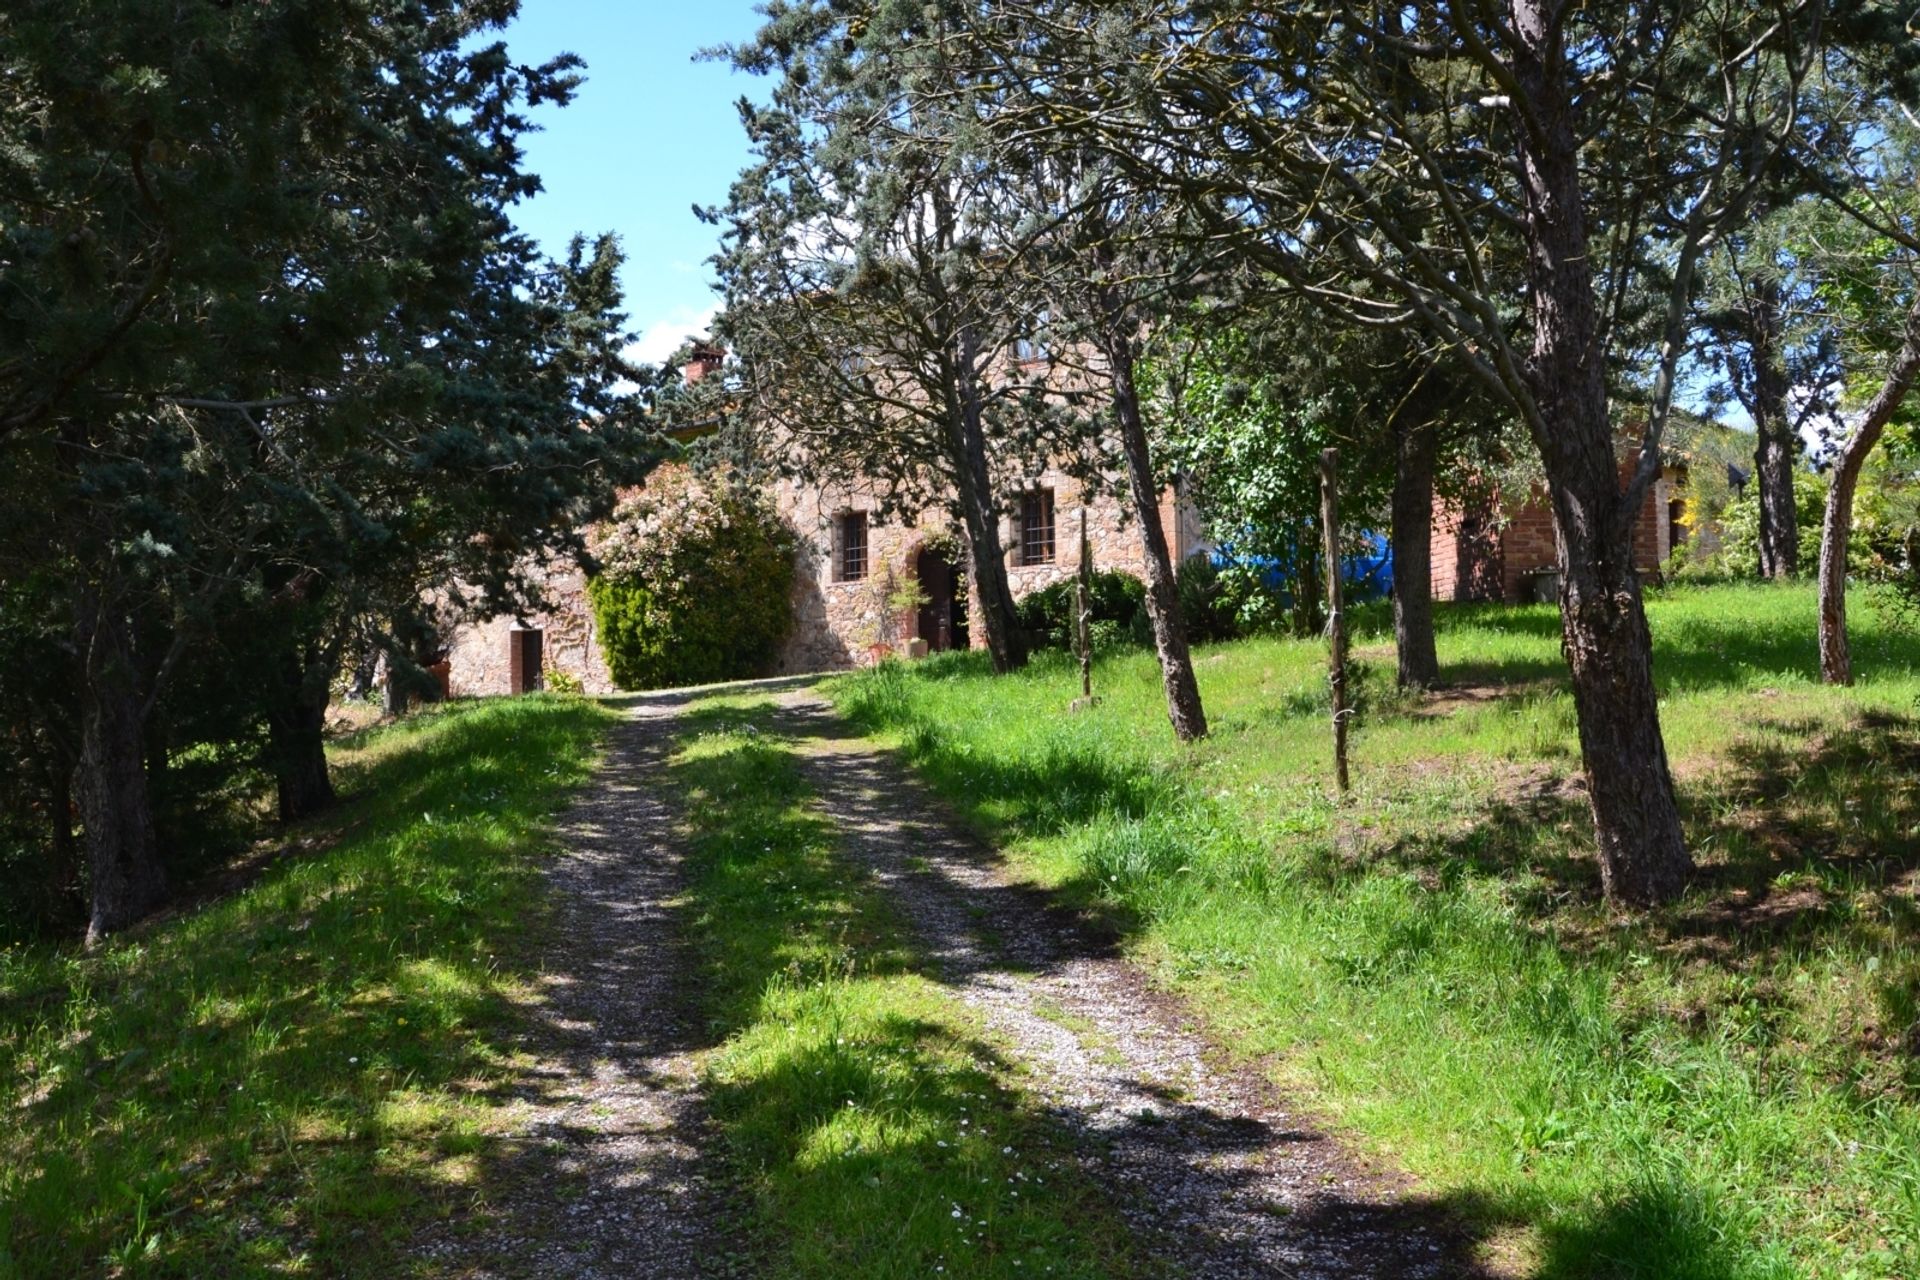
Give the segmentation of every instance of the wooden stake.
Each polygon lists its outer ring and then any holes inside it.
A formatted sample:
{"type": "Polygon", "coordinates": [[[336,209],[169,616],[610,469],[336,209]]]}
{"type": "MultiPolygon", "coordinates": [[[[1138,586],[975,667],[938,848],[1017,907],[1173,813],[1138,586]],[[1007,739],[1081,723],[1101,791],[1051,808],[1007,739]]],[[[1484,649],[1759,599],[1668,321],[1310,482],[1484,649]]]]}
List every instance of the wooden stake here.
{"type": "Polygon", "coordinates": [[[1091,669],[1090,601],[1091,595],[1091,556],[1087,525],[1087,514],[1084,506],[1080,512],[1079,562],[1076,589],[1076,630],[1082,678],[1082,703],[1092,705],[1091,669]]]}
{"type": "Polygon", "coordinates": [[[1324,449],[1320,457],[1321,508],[1329,617],[1328,624],[1336,775],[1339,792],[1344,797],[1350,789],[1347,746],[1348,722],[1351,714],[1347,699],[1347,640],[1344,621],[1338,509],[1337,448],[1324,449]]]}

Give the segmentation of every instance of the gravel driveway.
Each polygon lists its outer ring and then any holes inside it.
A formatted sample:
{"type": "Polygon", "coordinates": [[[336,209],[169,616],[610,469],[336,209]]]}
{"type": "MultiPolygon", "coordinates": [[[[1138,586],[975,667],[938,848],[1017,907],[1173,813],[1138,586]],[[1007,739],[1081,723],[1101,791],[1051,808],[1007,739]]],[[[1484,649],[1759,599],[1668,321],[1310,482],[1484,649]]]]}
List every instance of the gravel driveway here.
{"type": "Polygon", "coordinates": [[[549,868],[553,910],[535,1025],[523,1047],[536,1061],[518,1088],[508,1153],[489,1198],[493,1217],[484,1231],[444,1250],[454,1276],[524,1280],[684,1280],[735,1273],[725,1249],[730,1206],[708,1166],[714,1142],[698,1092],[699,1027],[681,912],[683,847],[665,778],[683,694],[638,697],[609,738],[599,775],[555,825],[561,852],[549,868]]]}
{"type": "Polygon", "coordinates": [[[1168,1261],[1175,1273],[1212,1280],[1264,1277],[1415,1278],[1481,1275],[1467,1240],[1395,1175],[1369,1170],[1299,1116],[1258,1073],[1233,1066],[1198,1033],[1182,1003],[1152,988],[1141,973],[1035,891],[1012,882],[995,852],[960,829],[940,802],[891,756],[848,734],[819,694],[801,689],[781,695],[781,730],[796,740],[822,808],[844,831],[849,854],[866,865],[904,913],[937,974],[1001,1036],[1027,1073],[1021,1078],[1071,1136],[1092,1179],[1109,1188],[1123,1217],[1157,1243],[1145,1252],[1168,1261]]]}
{"type": "MultiPolygon", "coordinates": [[[[1480,1276],[1469,1242],[1397,1175],[1366,1166],[1298,1115],[1259,1073],[1234,1065],[1196,1030],[1188,1010],[1037,890],[1019,884],[894,757],[851,735],[819,694],[790,682],[766,686],[777,697],[777,730],[792,741],[821,810],[844,832],[846,853],[866,866],[906,919],[932,975],[980,1015],[1021,1070],[1017,1079],[1070,1138],[1089,1177],[1106,1192],[1170,1275],[1206,1280],[1480,1276]]],[[[557,825],[563,851],[550,868],[555,913],[538,1020],[524,1047],[536,1063],[518,1088],[508,1152],[494,1181],[487,1228],[423,1246],[427,1273],[491,1279],[686,1280],[748,1273],[726,1247],[738,1212],[708,1163],[715,1141],[701,1105],[695,981],[683,940],[681,835],[666,778],[678,711],[694,694],[639,697],[610,739],[602,772],[557,825]]]]}

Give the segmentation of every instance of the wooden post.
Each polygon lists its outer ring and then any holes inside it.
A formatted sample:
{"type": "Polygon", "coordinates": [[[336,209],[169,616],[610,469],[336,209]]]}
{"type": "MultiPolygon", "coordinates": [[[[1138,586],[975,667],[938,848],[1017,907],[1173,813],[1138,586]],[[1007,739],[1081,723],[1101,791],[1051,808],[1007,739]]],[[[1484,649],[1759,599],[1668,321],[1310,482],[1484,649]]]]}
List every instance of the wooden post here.
{"type": "Polygon", "coordinates": [[[1090,612],[1091,604],[1091,558],[1086,511],[1083,505],[1080,514],[1079,560],[1076,588],[1076,633],[1082,677],[1082,701],[1090,705],[1092,701],[1090,612]]]}
{"type": "Polygon", "coordinates": [[[1337,448],[1324,449],[1320,457],[1321,510],[1329,618],[1328,626],[1336,775],[1339,792],[1345,797],[1350,788],[1347,749],[1348,722],[1350,715],[1347,698],[1347,640],[1344,623],[1338,508],[1337,448]]]}

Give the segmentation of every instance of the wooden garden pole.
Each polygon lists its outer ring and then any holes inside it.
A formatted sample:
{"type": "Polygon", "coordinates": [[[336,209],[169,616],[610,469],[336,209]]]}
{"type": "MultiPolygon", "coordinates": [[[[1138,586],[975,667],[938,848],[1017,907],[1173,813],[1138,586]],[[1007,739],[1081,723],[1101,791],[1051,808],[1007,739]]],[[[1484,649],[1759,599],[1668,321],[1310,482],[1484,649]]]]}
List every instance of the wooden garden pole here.
{"type": "Polygon", "coordinates": [[[1336,775],[1339,792],[1345,797],[1350,788],[1347,749],[1349,710],[1347,703],[1347,640],[1344,622],[1338,510],[1337,448],[1324,449],[1320,458],[1321,510],[1329,616],[1328,625],[1336,775]]]}
{"type": "Polygon", "coordinates": [[[1091,590],[1091,559],[1086,510],[1083,506],[1080,512],[1079,560],[1076,588],[1076,629],[1082,680],[1082,701],[1090,705],[1092,701],[1091,672],[1090,602],[1091,590]]]}

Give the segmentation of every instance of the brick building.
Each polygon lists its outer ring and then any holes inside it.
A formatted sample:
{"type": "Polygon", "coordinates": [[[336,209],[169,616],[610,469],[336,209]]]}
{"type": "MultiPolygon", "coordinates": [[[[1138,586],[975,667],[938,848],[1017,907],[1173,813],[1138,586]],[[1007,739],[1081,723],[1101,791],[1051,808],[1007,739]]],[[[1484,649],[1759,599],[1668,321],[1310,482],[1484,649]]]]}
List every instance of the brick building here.
{"type": "MultiPolygon", "coordinates": [[[[1558,570],[1553,515],[1545,494],[1536,486],[1520,501],[1498,492],[1472,501],[1436,497],[1433,510],[1431,580],[1433,597],[1441,601],[1517,601],[1555,598],[1550,589],[1558,570]]],[[[1634,524],[1634,565],[1643,577],[1657,578],[1685,531],[1679,520],[1686,473],[1683,466],[1667,465],[1646,494],[1634,524]]],[[[1622,463],[1623,486],[1633,467],[1630,460],[1622,463]]]]}

